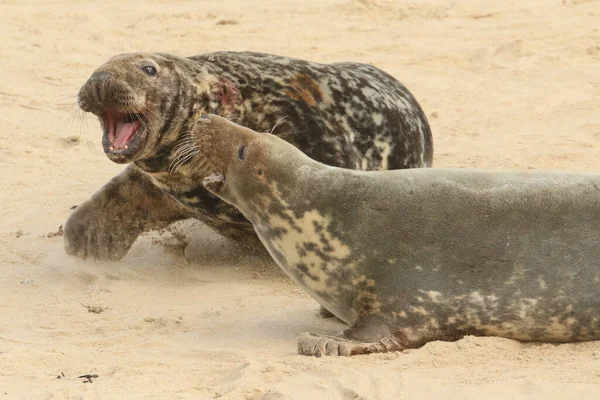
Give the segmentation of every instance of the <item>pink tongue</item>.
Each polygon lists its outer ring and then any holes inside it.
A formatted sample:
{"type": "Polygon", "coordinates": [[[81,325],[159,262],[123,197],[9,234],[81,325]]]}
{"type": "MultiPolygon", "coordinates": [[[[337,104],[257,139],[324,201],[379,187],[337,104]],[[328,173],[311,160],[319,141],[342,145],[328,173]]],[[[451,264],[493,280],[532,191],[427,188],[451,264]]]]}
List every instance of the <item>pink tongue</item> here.
{"type": "Polygon", "coordinates": [[[117,124],[115,132],[115,138],[112,146],[116,149],[123,149],[128,143],[138,130],[141,125],[139,121],[133,122],[131,123],[120,120],[117,124]]]}

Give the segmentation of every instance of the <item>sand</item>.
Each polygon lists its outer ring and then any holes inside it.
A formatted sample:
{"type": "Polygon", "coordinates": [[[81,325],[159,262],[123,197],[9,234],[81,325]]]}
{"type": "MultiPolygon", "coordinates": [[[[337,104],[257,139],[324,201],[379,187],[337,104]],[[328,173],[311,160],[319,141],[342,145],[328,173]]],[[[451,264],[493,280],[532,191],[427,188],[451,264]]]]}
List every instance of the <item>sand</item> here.
{"type": "Polygon", "coordinates": [[[126,258],[112,265],[78,261],[65,255],[58,229],[71,210],[124,167],[110,162],[101,151],[99,122],[76,111],[75,93],[94,68],[116,53],[131,51],[161,51],[184,55],[220,50],[251,50],[275,53],[322,62],[350,60],[372,63],[400,79],[416,96],[430,119],[435,143],[435,166],[599,171],[600,119],[600,2],[579,0],[459,1],[310,0],[301,2],[251,1],[73,1],[0,1],[0,399],[174,399],[179,398],[280,399],[600,399],[600,343],[564,344],[524,344],[505,339],[467,337],[457,342],[432,342],[417,350],[349,358],[310,358],[296,355],[295,337],[303,331],[335,333],[344,325],[317,316],[317,304],[292,283],[268,260],[235,258],[232,244],[210,233],[197,222],[178,225],[180,235],[148,234],[138,240],[126,258]],[[77,376],[97,375],[90,384],[77,376]]]}

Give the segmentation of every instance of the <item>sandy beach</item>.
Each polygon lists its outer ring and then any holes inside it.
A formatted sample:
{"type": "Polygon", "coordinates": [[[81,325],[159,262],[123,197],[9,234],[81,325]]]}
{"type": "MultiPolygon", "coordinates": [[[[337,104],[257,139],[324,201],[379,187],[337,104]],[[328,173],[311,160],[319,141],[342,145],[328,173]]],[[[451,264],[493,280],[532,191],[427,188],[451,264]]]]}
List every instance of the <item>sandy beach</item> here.
{"type": "Polygon", "coordinates": [[[65,254],[59,229],[75,205],[79,204],[125,167],[111,162],[102,152],[99,121],[76,110],[76,92],[95,68],[115,54],[136,51],[168,52],[184,56],[219,50],[248,50],[280,54],[324,63],[350,60],[371,63],[393,75],[409,88],[426,112],[434,134],[434,167],[470,167],[600,171],[600,0],[455,1],[311,0],[300,2],[231,0],[227,1],[24,1],[0,0],[0,343],[0,399],[474,399],[600,399],[600,342],[554,345],[470,336],[456,342],[433,342],[413,351],[346,358],[312,358],[296,355],[296,337],[304,331],[333,334],[344,328],[341,322],[319,318],[317,303],[291,282],[270,259],[240,257],[232,243],[213,234],[198,222],[182,222],[168,232],[144,234],[122,261],[107,264],[80,261],[65,254]],[[87,383],[83,375],[98,375],[87,383]]]}

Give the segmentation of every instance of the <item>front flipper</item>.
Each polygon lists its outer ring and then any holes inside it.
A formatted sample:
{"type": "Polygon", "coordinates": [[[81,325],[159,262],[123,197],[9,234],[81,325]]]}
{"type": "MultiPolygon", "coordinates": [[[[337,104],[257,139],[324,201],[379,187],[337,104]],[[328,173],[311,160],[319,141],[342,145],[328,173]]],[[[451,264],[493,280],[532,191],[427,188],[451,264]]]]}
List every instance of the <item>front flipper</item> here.
{"type": "Polygon", "coordinates": [[[116,261],[123,257],[137,238],[143,232],[163,228],[176,221],[188,218],[189,214],[172,198],[153,185],[149,178],[138,170],[136,166],[129,166],[120,174],[115,177],[93,195],[89,200],[78,206],[65,223],[64,232],[64,245],[67,253],[83,259],[105,260],[116,261]]]}
{"type": "Polygon", "coordinates": [[[345,356],[396,351],[401,351],[405,349],[419,347],[424,343],[426,335],[421,334],[425,331],[406,328],[394,329],[383,321],[379,315],[371,314],[361,318],[353,325],[343,331],[340,337],[304,333],[298,337],[298,354],[303,355],[321,357],[322,355],[345,356]]]}
{"type": "Polygon", "coordinates": [[[298,354],[303,355],[321,357],[322,355],[333,356],[348,356],[364,354],[389,352],[394,351],[400,351],[405,348],[396,336],[392,335],[375,342],[361,342],[337,337],[304,333],[298,337],[298,354]]]}

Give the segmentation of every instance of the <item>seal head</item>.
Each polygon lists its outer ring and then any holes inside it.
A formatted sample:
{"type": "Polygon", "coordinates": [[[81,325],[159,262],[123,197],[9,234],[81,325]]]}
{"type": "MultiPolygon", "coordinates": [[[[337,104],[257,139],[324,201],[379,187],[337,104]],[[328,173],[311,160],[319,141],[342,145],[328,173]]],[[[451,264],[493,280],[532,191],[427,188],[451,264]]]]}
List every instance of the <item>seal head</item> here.
{"type": "Polygon", "coordinates": [[[194,91],[186,87],[184,78],[177,65],[186,61],[169,59],[175,57],[153,53],[135,53],[115,56],[97,69],[93,73],[81,88],[78,94],[78,103],[83,112],[91,112],[99,118],[103,131],[102,143],[105,154],[115,163],[126,163],[151,157],[167,147],[180,133],[171,128],[178,125],[179,120],[188,116],[188,112],[182,112],[182,108],[190,112],[193,104],[194,91]]]}
{"type": "Polygon", "coordinates": [[[227,202],[235,206],[250,220],[255,219],[257,214],[263,214],[265,204],[272,195],[270,188],[276,180],[280,189],[293,184],[299,168],[307,163],[319,164],[303,154],[293,145],[269,133],[259,133],[247,128],[232,123],[221,117],[212,114],[202,116],[192,134],[192,139],[201,156],[209,162],[211,172],[203,181],[203,186],[210,192],[227,202]],[[272,163],[277,163],[277,168],[269,168],[272,163]],[[285,151],[289,147],[296,151],[285,151]]]}

